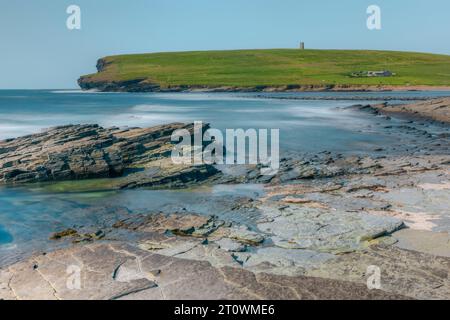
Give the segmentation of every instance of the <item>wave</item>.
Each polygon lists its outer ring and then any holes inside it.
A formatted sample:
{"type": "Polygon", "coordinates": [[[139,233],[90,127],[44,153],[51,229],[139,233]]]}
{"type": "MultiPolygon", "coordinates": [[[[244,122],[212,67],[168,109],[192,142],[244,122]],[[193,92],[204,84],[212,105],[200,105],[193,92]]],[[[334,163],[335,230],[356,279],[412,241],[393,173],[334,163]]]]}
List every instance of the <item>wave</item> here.
{"type": "Polygon", "coordinates": [[[115,126],[129,126],[136,127],[134,126],[142,127],[154,125],[158,125],[164,123],[168,123],[186,120],[187,119],[180,116],[174,116],[167,114],[146,114],[126,113],[122,113],[112,116],[110,116],[99,121],[99,124],[106,127],[115,126]]]}
{"type": "Polygon", "coordinates": [[[14,138],[26,135],[40,132],[46,128],[48,126],[42,125],[17,125],[19,124],[14,125],[0,124],[0,140],[14,138]]]}
{"type": "Polygon", "coordinates": [[[51,93],[63,94],[68,93],[81,93],[85,92],[79,89],[73,89],[71,90],[58,90],[48,91],[51,93]]]}
{"type": "Polygon", "coordinates": [[[264,99],[253,96],[246,96],[242,94],[230,93],[201,93],[203,92],[197,93],[188,92],[186,93],[154,93],[149,96],[161,99],[173,100],[194,101],[213,101],[217,100],[222,101],[226,100],[239,101],[249,101],[254,100],[252,101],[266,100],[264,99]]]}
{"type": "Polygon", "coordinates": [[[151,104],[141,104],[139,105],[134,106],[131,108],[133,111],[144,112],[172,112],[170,113],[177,112],[188,112],[197,110],[202,109],[202,107],[184,106],[171,105],[151,104]]]}

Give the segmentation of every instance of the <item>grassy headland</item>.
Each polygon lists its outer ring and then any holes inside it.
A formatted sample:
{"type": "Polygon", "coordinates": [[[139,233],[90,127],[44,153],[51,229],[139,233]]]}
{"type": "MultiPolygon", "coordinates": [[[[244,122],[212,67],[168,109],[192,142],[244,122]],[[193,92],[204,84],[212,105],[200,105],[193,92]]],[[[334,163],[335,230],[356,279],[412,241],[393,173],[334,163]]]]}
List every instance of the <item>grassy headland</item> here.
{"type": "Polygon", "coordinates": [[[450,56],[424,53],[385,51],[347,50],[309,50],[287,49],[259,50],[207,51],[155,53],[111,56],[100,59],[97,65],[99,72],[81,77],[78,82],[83,89],[98,89],[104,91],[149,91],[195,89],[242,90],[285,90],[375,88],[428,86],[433,87],[450,87],[450,56]],[[396,75],[388,77],[351,77],[352,73],[363,71],[380,71],[388,70],[396,75]]]}

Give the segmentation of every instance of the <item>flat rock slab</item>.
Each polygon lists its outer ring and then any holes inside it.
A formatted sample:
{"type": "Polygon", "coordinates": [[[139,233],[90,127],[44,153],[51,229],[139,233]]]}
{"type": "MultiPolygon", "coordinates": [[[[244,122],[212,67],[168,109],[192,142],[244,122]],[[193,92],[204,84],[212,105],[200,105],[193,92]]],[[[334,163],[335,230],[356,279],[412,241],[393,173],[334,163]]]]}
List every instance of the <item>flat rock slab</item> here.
{"type": "Polygon", "coordinates": [[[336,253],[341,253],[350,252],[361,249],[367,246],[369,241],[384,236],[389,235],[395,231],[403,227],[403,221],[390,217],[381,217],[358,212],[348,212],[329,209],[316,208],[312,208],[299,205],[291,205],[282,207],[278,204],[266,204],[259,207],[264,218],[259,222],[258,227],[261,231],[272,235],[271,239],[276,246],[284,248],[299,249],[308,249],[321,252],[336,253]]]}
{"type": "Polygon", "coordinates": [[[276,204],[259,205],[262,217],[258,226],[260,230],[250,230],[247,226],[218,220],[213,216],[202,216],[194,214],[182,213],[168,215],[158,214],[138,216],[113,224],[117,228],[125,228],[140,232],[148,233],[147,238],[138,243],[141,249],[166,256],[190,260],[207,261],[217,267],[225,266],[242,267],[253,272],[264,272],[273,274],[295,276],[302,275],[308,270],[336,257],[334,254],[361,250],[365,248],[375,239],[379,237],[384,241],[391,238],[385,236],[402,226],[402,221],[389,217],[381,217],[365,214],[340,212],[295,206],[279,208],[276,204]],[[164,239],[155,238],[154,233],[164,236],[164,239]]]}
{"type": "Polygon", "coordinates": [[[446,257],[450,258],[450,235],[446,232],[434,232],[419,230],[405,229],[395,233],[394,236],[398,241],[397,246],[404,249],[407,249],[430,254],[438,256],[446,257]]]}
{"type": "Polygon", "coordinates": [[[103,244],[77,246],[34,257],[30,259],[0,270],[0,299],[182,299],[206,300],[211,299],[405,299],[400,295],[391,294],[378,290],[368,290],[366,286],[349,282],[308,277],[290,277],[260,273],[256,274],[239,268],[225,267],[216,268],[207,262],[187,260],[150,253],[123,243],[103,244]]]}
{"type": "Polygon", "coordinates": [[[366,250],[340,256],[336,259],[327,261],[318,268],[309,271],[305,274],[312,276],[343,280],[366,284],[368,279],[368,267],[372,266],[377,267],[380,272],[380,281],[381,289],[386,291],[419,299],[449,299],[450,295],[450,258],[392,247],[382,246],[372,246],[366,250]]]}

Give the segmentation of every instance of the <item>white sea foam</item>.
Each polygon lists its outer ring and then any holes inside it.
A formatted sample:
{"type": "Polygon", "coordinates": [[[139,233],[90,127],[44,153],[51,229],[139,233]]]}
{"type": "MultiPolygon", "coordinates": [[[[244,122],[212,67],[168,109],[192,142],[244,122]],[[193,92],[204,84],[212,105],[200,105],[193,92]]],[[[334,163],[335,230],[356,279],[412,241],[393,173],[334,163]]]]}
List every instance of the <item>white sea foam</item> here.
{"type": "Polygon", "coordinates": [[[50,93],[63,94],[125,94],[122,92],[103,92],[96,89],[83,90],[79,89],[71,89],[69,90],[55,90],[49,91],[50,93]]]}
{"type": "Polygon", "coordinates": [[[160,114],[138,113],[124,113],[110,116],[99,121],[100,125],[108,127],[109,126],[145,126],[158,125],[163,123],[167,123],[179,121],[183,119],[179,116],[174,116],[167,114],[160,114]]]}
{"type": "Polygon", "coordinates": [[[0,140],[8,139],[26,135],[41,132],[42,130],[46,128],[46,126],[44,125],[19,124],[8,124],[0,123],[0,140]]]}
{"type": "Polygon", "coordinates": [[[204,93],[196,93],[189,92],[185,93],[154,93],[149,96],[160,99],[191,101],[212,101],[216,100],[223,101],[225,100],[230,101],[230,100],[237,101],[246,101],[267,100],[262,98],[252,97],[245,97],[234,94],[226,93],[210,93],[212,94],[204,93]]]}
{"type": "Polygon", "coordinates": [[[70,93],[83,93],[83,91],[79,89],[72,89],[70,90],[54,90],[49,92],[52,93],[61,94],[70,93]]]}
{"type": "Polygon", "coordinates": [[[132,106],[132,110],[140,112],[168,112],[172,113],[177,112],[189,112],[202,109],[201,107],[187,106],[166,105],[158,104],[141,104],[133,107],[132,106]]]}

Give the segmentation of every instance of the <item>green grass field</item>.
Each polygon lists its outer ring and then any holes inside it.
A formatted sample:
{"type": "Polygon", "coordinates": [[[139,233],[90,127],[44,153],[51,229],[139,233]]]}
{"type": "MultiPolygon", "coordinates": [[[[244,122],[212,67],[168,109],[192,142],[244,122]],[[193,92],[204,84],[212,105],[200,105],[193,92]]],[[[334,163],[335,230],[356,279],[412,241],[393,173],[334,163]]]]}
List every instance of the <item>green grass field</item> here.
{"type": "Polygon", "coordinates": [[[112,56],[104,58],[107,64],[103,71],[83,77],[91,81],[124,81],[136,79],[146,79],[158,84],[163,88],[169,86],[200,86],[217,87],[224,86],[243,87],[299,85],[391,85],[398,86],[409,85],[450,86],[450,56],[422,53],[386,51],[348,50],[310,50],[288,49],[271,49],[263,50],[207,51],[159,53],[112,56]],[[355,78],[350,76],[351,72],[388,70],[397,74],[391,77],[355,78]]]}

